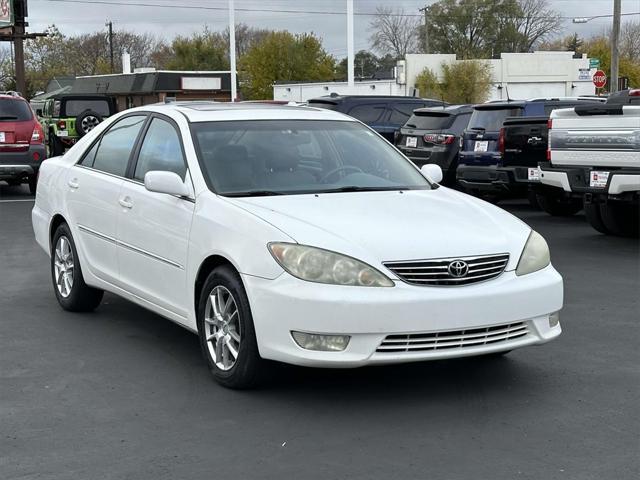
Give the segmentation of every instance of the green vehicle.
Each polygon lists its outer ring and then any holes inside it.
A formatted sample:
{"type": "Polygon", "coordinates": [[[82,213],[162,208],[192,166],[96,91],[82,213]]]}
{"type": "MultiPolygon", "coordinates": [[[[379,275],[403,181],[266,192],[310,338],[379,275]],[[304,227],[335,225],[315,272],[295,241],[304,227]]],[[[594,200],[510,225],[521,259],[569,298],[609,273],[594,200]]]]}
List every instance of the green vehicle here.
{"type": "Polygon", "coordinates": [[[60,94],[45,101],[43,107],[36,112],[43,128],[50,157],[62,155],[66,148],[70,147],[106,118],[116,113],[117,109],[115,97],[104,95],[60,94]]]}

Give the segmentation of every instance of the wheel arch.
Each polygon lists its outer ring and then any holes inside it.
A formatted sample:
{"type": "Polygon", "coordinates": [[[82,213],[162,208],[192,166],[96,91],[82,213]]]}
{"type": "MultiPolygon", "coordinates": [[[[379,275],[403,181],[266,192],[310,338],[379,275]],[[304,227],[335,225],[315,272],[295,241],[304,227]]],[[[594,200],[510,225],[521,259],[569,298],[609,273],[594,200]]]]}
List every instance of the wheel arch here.
{"type": "Polygon", "coordinates": [[[228,266],[234,270],[239,276],[239,271],[229,259],[221,255],[214,254],[209,256],[203,260],[199,267],[195,278],[194,289],[194,294],[193,298],[194,302],[194,311],[197,315],[199,301],[202,287],[209,273],[214,269],[221,266],[228,266]]]}
{"type": "Polygon", "coordinates": [[[57,229],[60,225],[64,223],[68,223],[64,217],[60,214],[55,214],[52,218],[50,223],[49,232],[49,246],[51,251],[53,241],[53,237],[57,229]]]}

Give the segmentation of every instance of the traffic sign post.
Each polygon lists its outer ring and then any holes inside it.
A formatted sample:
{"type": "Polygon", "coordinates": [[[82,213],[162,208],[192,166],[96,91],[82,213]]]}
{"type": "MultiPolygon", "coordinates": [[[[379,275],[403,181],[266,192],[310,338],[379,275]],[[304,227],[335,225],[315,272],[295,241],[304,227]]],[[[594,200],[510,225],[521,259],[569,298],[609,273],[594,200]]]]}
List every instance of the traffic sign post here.
{"type": "Polygon", "coordinates": [[[596,88],[604,88],[607,82],[607,77],[604,71],[600,70],[597,70],[594,74],[592,80],[596,88]]]}

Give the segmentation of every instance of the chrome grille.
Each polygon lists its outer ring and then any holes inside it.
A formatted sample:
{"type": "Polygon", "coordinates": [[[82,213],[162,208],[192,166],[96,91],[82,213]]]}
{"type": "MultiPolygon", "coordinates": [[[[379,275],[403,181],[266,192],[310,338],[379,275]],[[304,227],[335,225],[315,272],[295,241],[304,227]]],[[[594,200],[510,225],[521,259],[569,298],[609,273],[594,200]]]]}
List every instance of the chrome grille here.
{"type": "Polygon", "coordinates": [[[524,322],[461,330],[406,334],[387,335],[376,351],[382,353],[413,352],[452,349],[461,349],[505,342],[525,336],[529,333],[527,326],[524,322]]]}
{"type": "Polygon", "coordinates": [[[425,260],[403,261],[383,262],[385,266],[405,282],[416,285],[447,286],[456,286],[469,284],[487,280],[498,276],[504,271],[509,259],[509,254],[496,254],[483,256],[425,260]],[[451,274],[449,268],[450,263],[461,261],[466,263],[468,267],[466,275],[458,277],[451,274]]]}

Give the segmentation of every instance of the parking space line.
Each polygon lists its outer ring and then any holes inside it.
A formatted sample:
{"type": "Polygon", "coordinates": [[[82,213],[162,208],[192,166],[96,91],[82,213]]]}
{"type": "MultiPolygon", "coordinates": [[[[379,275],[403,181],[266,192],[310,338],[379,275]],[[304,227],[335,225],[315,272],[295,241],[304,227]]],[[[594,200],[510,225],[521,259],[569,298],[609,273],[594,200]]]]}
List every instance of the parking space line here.
{"type": "Polygon", "coordinates": [[[9,203],[28,202],[33,202],[36,200],[34,199],[10,199],[6,200],[0,200],[0,203],[9,203]]]}

